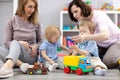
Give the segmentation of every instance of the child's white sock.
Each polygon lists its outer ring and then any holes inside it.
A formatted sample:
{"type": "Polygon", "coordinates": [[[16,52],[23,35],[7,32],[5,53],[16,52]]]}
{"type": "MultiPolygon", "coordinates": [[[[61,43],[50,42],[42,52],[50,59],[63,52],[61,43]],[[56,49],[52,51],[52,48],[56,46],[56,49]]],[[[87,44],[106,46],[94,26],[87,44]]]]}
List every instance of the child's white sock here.
{"type": "Polygon", "coordinates": [[[56,63],[53,64],[48,67],[49,72],[50,71],[51,72],[55,70],[58,66],[58,64],[56,63]]]}
{"type": "Polygon", "coordinates": [[[107,72],[107,70],[105,69],[96,69],[94,73],[95,73],[95,75],[101,76],[105,76],[107,72]]]}

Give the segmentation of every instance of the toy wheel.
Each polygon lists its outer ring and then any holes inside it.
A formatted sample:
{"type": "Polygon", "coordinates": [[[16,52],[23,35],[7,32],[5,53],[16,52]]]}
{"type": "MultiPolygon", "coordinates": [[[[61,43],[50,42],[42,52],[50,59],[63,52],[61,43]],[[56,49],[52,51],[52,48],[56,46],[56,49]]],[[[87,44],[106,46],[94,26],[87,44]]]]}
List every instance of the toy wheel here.
{"type": "Polygon", "coordinates": [[[86,75],[90,73],[88,72],[83,73],[86,75]]]}
{"type": "Polygon", "coordinates": [[[82,69],[78,68],[76,71],[77,76],[78,75],[82,75],[83,74],[82,69]]]}
{"type": "Polygon", "coordinates": [[[70,72],[75,73],[76,73],[76,70],[73,70],[70,72]]]}
{"type": "Polygon", "coordinates": [[[68,74],[69,72],[70,74],[70,70],[71,71],[69,67],[65,66],[67,67],[64,67],[64,73],[68,74]]]}
{"type": "Polygon", "coordinates": [[[29,74],[32,75],[33,73],[34,72],[30,71],[29,74]]]}

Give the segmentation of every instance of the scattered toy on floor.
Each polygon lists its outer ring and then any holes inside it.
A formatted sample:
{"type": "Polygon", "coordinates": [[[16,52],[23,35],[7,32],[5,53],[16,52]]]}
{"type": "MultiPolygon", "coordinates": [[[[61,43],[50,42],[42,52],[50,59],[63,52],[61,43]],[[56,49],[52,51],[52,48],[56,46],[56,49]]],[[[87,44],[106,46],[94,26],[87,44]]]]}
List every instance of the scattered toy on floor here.
{"type": "Polygon", "coordinates": [[[48,70],[47,67],[44,66],[44,64],[40,63],[39,64],[35,62],[33,68],[29,68],[27,71],[27,74],[32,75],[46,75],[48,70]]]}

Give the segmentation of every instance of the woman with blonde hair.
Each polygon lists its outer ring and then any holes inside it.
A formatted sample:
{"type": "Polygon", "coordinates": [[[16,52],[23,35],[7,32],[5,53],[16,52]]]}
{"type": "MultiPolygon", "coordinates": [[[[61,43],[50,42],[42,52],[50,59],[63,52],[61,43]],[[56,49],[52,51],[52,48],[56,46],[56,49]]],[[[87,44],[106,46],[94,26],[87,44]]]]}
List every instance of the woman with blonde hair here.
{"type": "Polygon", "coordinates": [[[42,42],[41,33],[41,29],[38,18],[38,1],[36,0],[19,0],[18,3],[18,7],[16,13],[14,17],[9,19],[7,24],[6,29],[5,43],[5,47],[0,46],[0,59],[4,62],[5,62],[1,69],[0,70],[0,78],[5,78],[13,76],[13,67],[14,65],[19,66],[22,71],[26,73],[27,69],[31,67],[33,67],[34,66],[29,64],[33,64],[36,61],[37,57],[37,53],[38,47],[41,43],[42,42]]]}

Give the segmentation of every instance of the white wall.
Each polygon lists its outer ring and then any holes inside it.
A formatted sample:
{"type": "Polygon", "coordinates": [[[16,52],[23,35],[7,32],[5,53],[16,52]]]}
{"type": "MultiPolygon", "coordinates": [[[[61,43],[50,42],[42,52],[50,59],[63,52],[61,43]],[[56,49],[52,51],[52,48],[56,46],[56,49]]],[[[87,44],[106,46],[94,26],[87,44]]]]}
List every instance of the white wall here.
{"type": "Polygon", "coordinates": [[[5,29],[8,18],[10,18],[13,14],[13,0],[0,0],[0,44],[3,43],[4,38],[5,34],[5,29]]]}
{"type": "Polygon", "coordinates": [[[67,4],[72,0],[40,0],[40,6],[39,4],[40,8],[40,17],[41,25],[42,23],[44,27],[45,27],[50,24],[54,24],[60,26],[60,12],[63,8],[63,7],[67,6],[67,4]]]}

